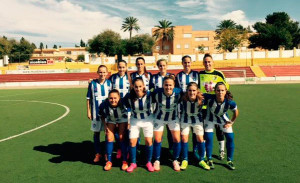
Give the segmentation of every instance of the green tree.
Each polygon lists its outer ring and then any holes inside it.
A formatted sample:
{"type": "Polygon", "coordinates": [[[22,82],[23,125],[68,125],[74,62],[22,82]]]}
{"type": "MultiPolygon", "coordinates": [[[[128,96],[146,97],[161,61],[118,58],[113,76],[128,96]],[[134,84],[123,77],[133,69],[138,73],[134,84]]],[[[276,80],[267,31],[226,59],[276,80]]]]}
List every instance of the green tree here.
{"type": "Polygon", "coordinates": [[[248,36],[247,35],[248,32],[246,28],[245,28],[241,25],[237,25],[234,21],[230,20],[224,20],[220,22],[221,23],[217,26],[215,40],[218,40],[219,42],[217,46],[218,49],[222,49],[222,50],[231,52],[236,48],[242,45],[243,42],[246,41],[248,36]]]}
{"type": "Polygon", "coordinates": [[[10,54],[13,44],[14,41],[10,40],[8,40],[4,35],[1,39],[0,37],[0,58],[2,59],[4,55],[6,55],[10,54]]]}
{"type": "Polygon", "coordinates": [[[105,30],[99,34],[88,40],[88,46],[89,44],[88,51],[91,53],[95,53],[99,54],[102,52],[109,56],[115,55],[119,53],[121,49],[121,38],[120,34],[108,29],[106,30],[105,30]]]}
{"type": "Polygon", "coordinates": [[[137,31],[141,29],[140,28],[137,22],[138,22],[138,19],[130,16],[131,17],[126,17],[124,21],[123,22],[121,29],[121,30],[125,31],[123,32],[129,31],[130,36],[129,38],[130,40],[132,36],[132,32],[133,30],[137,31]]]}
{"type": "Polygon", "coordinates": [[[80,47],[86,47],[86,44],[85,43],[81,38],[80,43],[80,47]]]}
{"type": "Polygon", "coordinates": [[[229,19],[227,20],[225,20],[221,21],[217,27],[216,32],[219,33],[223,30],[228,29],[234,29],[236,28],[236,24],[233,20],[229,19]]]}
{"type": "Polygon", "coordinates": [[[10,60],[13,62],[21,62],[28,61],[30,58],[33,52],[34,48],[30,42],[26,40],[22,37],[20,40],[20,42],[15,42],[15,44],[13,44],[10,54],[10,60]]]}
{"type": "Polygon", "coordinates": [[[39,48],[41,51],[41,53],[44,48],[44,46],[42,42],[41,41],[39,48]]]}
{"type": "Polygon", "coordinates": [[[57,45],[55,43],[53,47],[55,49],[57,49],[57,45]]]}
{"type": "Polygon", "coordinates": [[[266,49],[278,49],[280,45],[288,49],[292,49],[293,47],[297,47],[300,43],[300,33],[299,22],[292,20],[287,13],[283,12],[275,12],[266,16],[266,23],[260,22],[256,22],[253,26],[257,33],[253,35],[249,38],[250,43],[249,47],[251,48],[260,47],[266,49]]]}
{"type": "Polygon", "coordinates": [[[128,40],[124,40],[126,41],[125,47],[126,49],[126,53],[131,55],[138,54],[148,53],[152,51],[152,48],[155,42],[155,40],[148,34],[140,34],[142,35],[137,35],[128,40]]]}
{"type": "Polygon", "coordinates": [[[160,22],[159,20],[159,25],[154,26],[158,29],[155,29],[153,36],[155,37],[155,40],[157,40],[161,39],[162,41],[162,54],[164,50],[164,44],[166,41],[170,41],[174,39],[175,34],[174,29],[174,27],[170,21],[166,20],[161,20],[160,22]]]}
{"type": "Polygon", "coordinates": [[[85,60],[85,56],[81,54],[82,55],[78,55],[77,57],[77,61],[83,62],[85,60]]]}

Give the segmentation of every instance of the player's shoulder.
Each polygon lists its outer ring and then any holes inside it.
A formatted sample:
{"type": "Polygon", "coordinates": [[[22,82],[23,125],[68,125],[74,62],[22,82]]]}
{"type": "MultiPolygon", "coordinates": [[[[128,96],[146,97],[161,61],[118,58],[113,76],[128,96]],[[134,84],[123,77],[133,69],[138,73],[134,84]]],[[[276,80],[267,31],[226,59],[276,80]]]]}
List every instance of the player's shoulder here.
{"type": "Polygon", "coordinates": [[[173,90],[175,93],[176,94],[180,94],[184,91],[180,88],[175,87],[173,90]]]}
{"type": "Polygon", "coordinates": [[[155,90],[154,88],[153,94],[162,93],[163,92],[163,88],[156,88],[155,90]]]}

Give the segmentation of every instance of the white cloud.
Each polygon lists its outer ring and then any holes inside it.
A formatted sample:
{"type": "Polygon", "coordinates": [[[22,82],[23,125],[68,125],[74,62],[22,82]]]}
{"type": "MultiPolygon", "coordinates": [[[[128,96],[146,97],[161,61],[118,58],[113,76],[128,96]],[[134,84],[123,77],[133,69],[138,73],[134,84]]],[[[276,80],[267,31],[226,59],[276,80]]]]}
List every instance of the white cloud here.
{"type": "Polygon", "coordinates": [[[235,23],[240,24],[245,27],[251,26],[254,23],[247,20],[247,19],[244,12],[241,10],[235,10],[237,11],[233,11],[226,14],[221,17],[221,20],[226,20],[230,19],[234,21],[235,23]]]}
{"type": "Polygon", "coordinates": [[[128,33],[120,30],[122,23],[122,18],[103,13],[99,11],[92,11],[84,10],[82,7],[67,0],[60,1],[50,0],[39,1],[35,0],[28,1],[12,0],[5,3],[6,8],[1,8],[0,15],[0,35],[4,35],[8,37],[13,37],[17,39],[23,36],[30,41],[39,44],[39,42],[50,43],[60,43],[65,44],[70,43],[69,46],[74,46],[75,42],[78,44],[81,38],[86,41],[103,30],[108,28],[120,33],[122,37],[128,37],[128,33]],[[33,35],[37,34],[37,36],[33,35]]]}
{"type": "Polygon", "coordinates": [[[200,6],[204,4],[204,0],[188,0],[184,1],[178,1],[174,3],[181,7],[185,7],[192,8],[190,7],[200,6]]]}

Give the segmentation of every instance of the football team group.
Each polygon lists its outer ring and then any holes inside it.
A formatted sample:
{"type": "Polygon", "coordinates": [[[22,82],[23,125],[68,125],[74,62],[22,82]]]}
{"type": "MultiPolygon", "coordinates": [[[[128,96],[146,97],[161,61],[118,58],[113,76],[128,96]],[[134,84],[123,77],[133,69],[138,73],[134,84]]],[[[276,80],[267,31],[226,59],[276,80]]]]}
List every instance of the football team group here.
{"type": "Polygon", "coordinates": [[[234,170],[233,158],[235,146],[234,141],[233,125],[238,115],[238,109],[229,90],[229,86],[222,72],[214,69],[214,62],[211,54],[205,54],[203,60],[204,70],[199,72],[191,70],[192,60],[188,55],[182,57],[183,70],[176,75],[167,72],[167,60],[161,59],[156,62],[159,72],[153,75],[147,71],[144,58],[139,56],[136,60],[137,71],[129,74],[127,70],[127,63],[123,60],[118,62],[118,72],[107,78],[109,69],[104,65],[100,65],[97,71],[99,78],[93,80],[89,83],[87,95],[87,116],[92,122],[91,129],[94,133],[95,163],[100,161],[101,156],[100,139],[100,131],[105,130],[105,157],[106,163],[103,170],[109,171],[112,167],[112,154],[115,145],[117,153],[116,157],[122,161],[122,171],[133,172],[137,167],[137,153],[140,142],[140,129],[142,129],[145,140],[145,155],[141,154],[142,158],[146,158],[146,167],[149,172],[160,171],[160,159],[164,127],[166,126],[170,155],[173,160],[173,170],[178,171],[188,169],[188,149],[189,133],[191,129],[194,159],[191,161],[197,161],[200,167],[206,170],[210,170],[215,168],[212,157],[214,129],[219,143],[219,159],[225,159],[225,145],[227,156],[227,166],[230,170],[234,170]],[[229,110],[233,112],[230,118],[228,114],[229,110]]]}

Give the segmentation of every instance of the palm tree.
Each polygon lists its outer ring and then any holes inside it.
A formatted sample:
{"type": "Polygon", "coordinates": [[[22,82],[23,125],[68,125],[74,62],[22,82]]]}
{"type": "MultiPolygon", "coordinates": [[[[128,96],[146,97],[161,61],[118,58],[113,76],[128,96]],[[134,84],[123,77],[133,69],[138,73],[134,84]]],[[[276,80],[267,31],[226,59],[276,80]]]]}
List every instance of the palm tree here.
{"type": "Polygon", "coordinates": [[[173,40],[174,38],[175,33],[174,31],[174,27],[170,21],[164,19],[164,20],[159,21],[159,25],[154,26],[157,28],[154,32],[153,37],[155,37],[155,40],[161,39],[162,41],[162,54],[164,50],[164,42],[166,41],[173,40]]]}
{"type": "Polygon", "coordinates": [[[132,36],[132,30],[136,30],[136,31],[140,30],[140,28],[137,22],[138,22],[138,19],[133,17],[126,17],[124,21],[123,22],[121,29],[122,30],[124,30],[124,32],[129,31],[130,35],[130,40],[132,36]]]}
{"type": "Polygon", "coordinates": [[[217,27],[216,32],[219,33],[223,30],[228,29],[235,29],[236,27],[236,23],[230,19],[226,20],[221,21],[217,27]]]}

